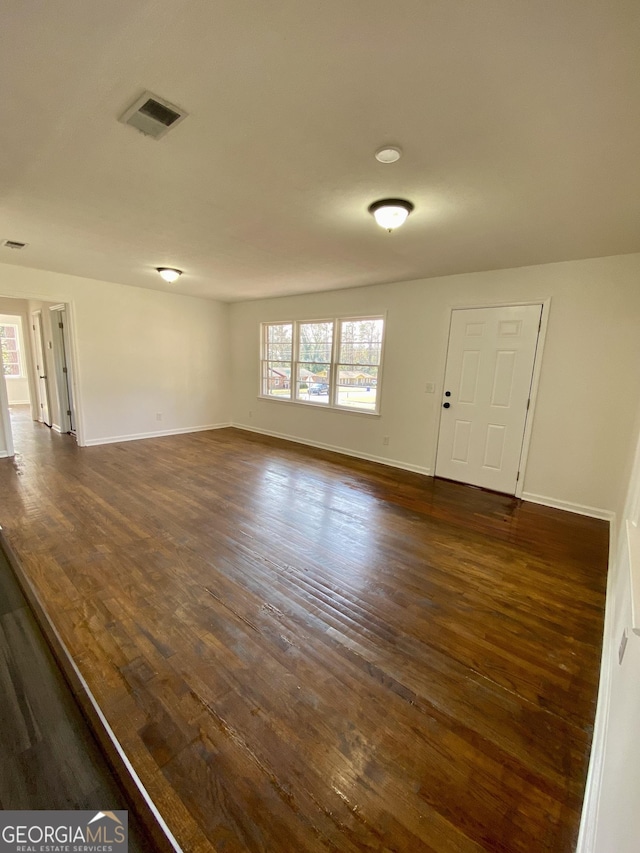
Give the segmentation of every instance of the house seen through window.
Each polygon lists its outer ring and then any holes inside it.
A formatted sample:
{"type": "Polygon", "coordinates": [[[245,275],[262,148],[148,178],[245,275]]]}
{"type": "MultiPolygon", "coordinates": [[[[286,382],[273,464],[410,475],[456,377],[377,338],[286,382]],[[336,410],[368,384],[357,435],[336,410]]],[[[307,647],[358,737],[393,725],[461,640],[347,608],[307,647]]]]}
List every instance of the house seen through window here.
{"type": "Polygon", "coordinates": [[[274,399],[301,402],[333,408],[378,412],[380,399],[380,375],[384,327],[384,319],[380,317],[367,317],[316,321],[295,321],[279,323],[266,323],[262,325],[261,394],[274,399]]]}

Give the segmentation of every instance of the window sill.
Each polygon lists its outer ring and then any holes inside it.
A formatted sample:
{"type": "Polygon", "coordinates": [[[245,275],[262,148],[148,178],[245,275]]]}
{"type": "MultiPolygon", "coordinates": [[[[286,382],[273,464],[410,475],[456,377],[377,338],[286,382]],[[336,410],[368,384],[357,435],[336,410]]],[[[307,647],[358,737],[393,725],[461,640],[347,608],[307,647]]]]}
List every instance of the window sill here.
{"type": "Polygon", "coordinates": [[[307,401],[292,400],[284,398],[276,398],[264,395],[258,395],[258,400],[268,402],[275,403],[279,405],[286,404],[292,406],[322,410],[344,414],[378,418],[380,417],[380,412],[332,405],[307,401]]]}

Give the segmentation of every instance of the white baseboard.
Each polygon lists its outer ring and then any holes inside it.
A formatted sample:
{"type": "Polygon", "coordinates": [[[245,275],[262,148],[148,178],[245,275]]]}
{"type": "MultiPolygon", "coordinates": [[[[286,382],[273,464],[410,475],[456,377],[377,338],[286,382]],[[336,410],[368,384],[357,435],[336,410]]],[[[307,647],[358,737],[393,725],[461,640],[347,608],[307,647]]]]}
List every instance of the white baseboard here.
{"type": "Polygon", "coordinates": [[[432,476],[432,472],[430,468],[414,465],[401,461],[358,452],[342,447],[300,438],[290,435],[276,432],[238,423],[232,423],[233,428],[269,436],[316,448],[330,451],[355,458],[361,459],[425,475],[432,476]]]}
{"type": "Polygon", "coordinates": [[[157,438],[167,436],[220,429],[230,427],[231,423],[215,424],[151,432],[116,436],[112,436],[89,439],[85,439],[84,446],[92,446],[130,441],[152,438],[157,438]]]}
{"type": "MultiPolygon", "coordinates": [[[[241,430],[264,435],[353,457],[428,476],[433,476],[433,472],[429,467],[416,465],[399,460],[355,451],[349,448],[301,438],[293,435],[255,427],[247,424],[226,422],[217,424],[152,432],[86,439],[85,446],[91,446],[137,440],[233,427],[241,430]]],[[[614,518],[614,513],[608,510],[565,501],[523,491],[522,500],[539,504],[566,511],[609,521],[614,518]]],[[[54,429],[59,432],[60,428],[54,425],[54,429]]]]}
{"type": "Polygon", "coordinates": [[[601,794],[610,705],[613,657],[615,648],[613,633],[615,626],[615,585],[618,567],[617,563],[619,558],[616,537],[615,513],[610,524],[609,564],[607,581],[603,639],[599,686],[592,743],[576,853],[597,853],[595,849],[598,814],[601,794]]]}
{"type": "Polygon", "coordinates": [[[523,492],[521,497],[525,501],[543,505],[554,508],[611,522],[616,516],[612,511],[548,497],[527,492],[523,492]]]}
{"type": "Polygon", "coordinates": [[[52,430],[59,434],[62,434],[62,428],[58,425],[54,423],[53,423],[51,429],[52,427],[52,430]]]}
{"type": "Polygon", "coordinates": [[[0,452],[0,458],[9,458],[10,456],[10,455],[7,450],[3,450],[1,451],[0,452]]]}
{"type": "Polygon", "coordinates": [[[29,405],[31,400],[27,399],[25,400],[13,400],[9,402],[9,409],[13,406],[24,405],[29,405]]]}

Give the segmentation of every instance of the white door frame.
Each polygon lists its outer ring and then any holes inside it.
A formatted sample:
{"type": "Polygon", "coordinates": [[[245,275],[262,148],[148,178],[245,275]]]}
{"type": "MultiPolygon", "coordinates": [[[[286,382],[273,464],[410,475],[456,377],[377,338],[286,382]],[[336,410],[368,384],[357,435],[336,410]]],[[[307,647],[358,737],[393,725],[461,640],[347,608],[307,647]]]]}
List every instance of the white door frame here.
{"type": "Polygon", "coordinates": [[[30,316],[33,340],[34,366],[36,370],[38,413],[37,420],[49,428],[53,428],[53,420],[49,380],[43,317],[42,309],[34,309],[30,316]],[[50,423],[45,420],[45,403],[47,417],[50,423]]]}
{"type": "Polygon", "coordinates": [[[526,417],[519,468],[520,475],[516,485],[515,497],[521,498],[524,490],[524,484],[536,405],[551,301],[550,296],[546,298],[495,302],[449,304],[447,311],[447,319],[446,334],[444,339],[439,372],[440,378],[439,388],[436,389],[437,408],[435,438],[432,450],[432,469],[435,474],[435,463],[437,456],[440,428],[442,420],[442,391],[444,387],[452,314],[454,310],[497,308],[516,306],[542,305],[542,311],[536,351],[533,368],[529,409],[526,417]]]}
{"type": "Polygon", "coordinates": [[[78,434],[75,426],[77,418],[75,410],[73,370],[68,352],[70,348],[69,331],[69,318],[66,302],[49,305],[49,315],[52,326],[53,358],[56,374],[56,387],[58,399],[60,418],[60,428],[63,433],[78,434]],[[65,322],[63,331],[58,326],[63,312],[65,322]]]}
{"type": "Polygon", "coordinates": [[[68,337],[68,349],[65,354],[71,371],[72,393],[75,417],[75,435],[78,446],[85,446],[85,439],[84,418],[80,390],[80,363],[77,349],[76,316],[74,302],[61,300],[67,307],[68,337]]]}
{"type": "MultiPolygon", "coordinates": [[[[47,303],[64,303],[67,307],[67,316],[69,324],[69,349],[67,356],[71,363],[76,419],[76,443],[80,446],[85,446],[85,433],[83,408],[80,389],[80,380],[79,361],[77,349],[76,314],[74,301],[59,297],[55,299],[49,294],[28,294],[18,291],[3,290],[0,294],[3,297],[31,301],[37,301],[47,303]]],[[[0,428],[4,430],[9,450],[8,456],[13,456],[15,452],[13,442],[9,409],[6,391],[6,385],[2,375],[2,388],[0,388],[0,428]]]]}

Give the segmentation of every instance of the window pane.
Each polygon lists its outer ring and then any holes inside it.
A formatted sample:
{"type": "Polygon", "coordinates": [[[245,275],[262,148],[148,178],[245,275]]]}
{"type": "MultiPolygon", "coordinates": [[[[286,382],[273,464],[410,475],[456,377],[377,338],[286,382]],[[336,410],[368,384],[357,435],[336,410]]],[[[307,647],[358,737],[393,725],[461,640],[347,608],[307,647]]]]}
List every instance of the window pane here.
{"type": "Polygon", "coordinates": [[[265,375],[263,378],[263,393],[268,395],[287,399],[291,399],[291,367],[290,363],[275,362],[265,362],[265,375]]]}
{"type": "Polygon", "coordinates": [[[21,377],[20,359],[18,348],[17,329],[17,325],[10,324],[0,326],[0,345],[2,357],[2,365],[3,375],[21,377]]]}
{"type": "Polygon", "coordinates": [[[271,324],[266,327],[265,354],[266,361],[273,361],[290,362],[292,358],[292,334],[293,328],[292,324],[271,324]]]}
{"type": "Polygon", "coordinates": [[[311,362],[325,364],[330,363],[331,359],[333,332],[333,323],[328,321],[323,323],[300,323],[299,354],[298,360],[302,362],[311,362]]]}
{"type": "Polygon", "coordinates": [[[369,320],[361,320],[345,321],[341,323],[340,346],[339,360],[342,364],[373,365],[379,365],[381,358],[383,319],[371,319],[369,320]]]}
{"type": "Polygon", "coordinates": [[[330,365],[311,362],[297,365],[296,399],[310,401],[317,403],[329,404],[329,385],[328,381],[330,365]]]}
{"type": "Polygon", "coordinates": [[[338,365],[338,383],[337,404],[341,406],[363,409],[369,411],[376,411],[377,391],[378,368],[366,365],[358,367],[351,365],[338,365]]]}

